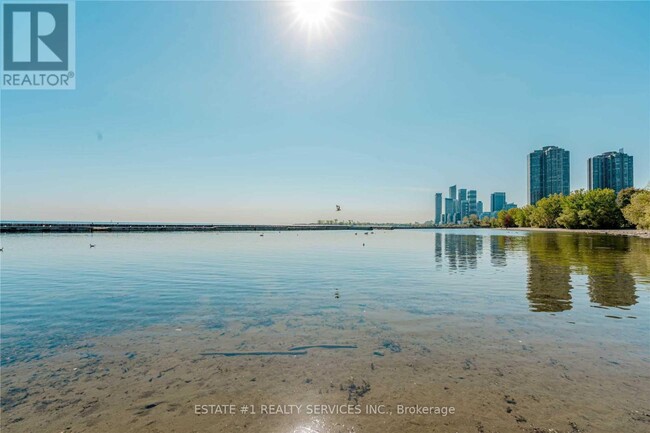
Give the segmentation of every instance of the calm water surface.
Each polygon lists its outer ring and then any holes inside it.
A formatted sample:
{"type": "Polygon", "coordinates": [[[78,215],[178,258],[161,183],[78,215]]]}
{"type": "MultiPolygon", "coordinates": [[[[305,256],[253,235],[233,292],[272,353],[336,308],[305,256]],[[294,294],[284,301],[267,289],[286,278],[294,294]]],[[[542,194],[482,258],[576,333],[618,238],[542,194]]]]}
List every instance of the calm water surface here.
{"type": "Polygon", "coordinates": [[[488,315],[549,334],[568,326],[576,340],[621,341],[637,346],[641,353],[648,353],[647,335],[650,330],[650,241],[636,238],[575,234],[511,232],[483,230],[414,230],[410,231],[340,232],[285,232],[204,233],[3,235],[2,239],[1,268],[1,311],[2,365],[6,365],[40,359],[86,339],[154,325],[195,326],[209,330],[227,329],[232,322],[263,328],[290,317],[319,316],[334,311],[359,316],[359,326],[363,326],[363,313],[372,312],[391,327],[403,313],[423,321],[448,317],[476,320],[488,315]]]}

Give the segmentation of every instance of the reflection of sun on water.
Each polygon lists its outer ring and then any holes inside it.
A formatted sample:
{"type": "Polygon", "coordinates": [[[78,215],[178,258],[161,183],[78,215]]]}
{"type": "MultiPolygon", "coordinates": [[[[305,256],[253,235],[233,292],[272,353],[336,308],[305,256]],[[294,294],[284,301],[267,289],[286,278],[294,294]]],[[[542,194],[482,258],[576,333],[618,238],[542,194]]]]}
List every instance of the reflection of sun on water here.
{"type": "Polygon", "coordinates": [[[326,426],[324,421],[320,419],[314,418],[308,422],[295,427],[290,433],[330,433],[330,429],[326,426]]]}

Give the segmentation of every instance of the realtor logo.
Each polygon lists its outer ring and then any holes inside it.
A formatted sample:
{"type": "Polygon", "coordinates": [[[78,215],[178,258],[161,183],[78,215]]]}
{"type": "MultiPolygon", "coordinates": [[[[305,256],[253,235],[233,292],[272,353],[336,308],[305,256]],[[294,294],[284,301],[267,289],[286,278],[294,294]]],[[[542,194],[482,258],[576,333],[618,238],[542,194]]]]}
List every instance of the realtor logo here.
{"type": "Polygon", "coordinates": [[[2,89],[75,89],[74,59],[74,3],[70,1],[54,1],[42,0],[38,2],[2,3],[2,22],[3,26],[2,37],[3,56],[2,89]]]}

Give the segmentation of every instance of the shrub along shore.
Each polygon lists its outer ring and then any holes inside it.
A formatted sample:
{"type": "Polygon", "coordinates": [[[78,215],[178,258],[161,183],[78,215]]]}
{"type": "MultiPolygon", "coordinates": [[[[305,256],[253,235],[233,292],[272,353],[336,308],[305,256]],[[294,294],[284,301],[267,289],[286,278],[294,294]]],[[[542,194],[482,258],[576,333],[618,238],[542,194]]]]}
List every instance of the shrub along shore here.
{"type": "Polygon", "coordinates": [[[627,188],[622,190],[617,195],[613,189],[577,190],[567,196],[555,194],[540,200],[534,205],[500,211],[496,218],[486,217],[479,221],[476,217],[463,222],[471,226],[510,228],[580,229],[603,230],[650,230],[650,190],[644,189],[627,188]]]}

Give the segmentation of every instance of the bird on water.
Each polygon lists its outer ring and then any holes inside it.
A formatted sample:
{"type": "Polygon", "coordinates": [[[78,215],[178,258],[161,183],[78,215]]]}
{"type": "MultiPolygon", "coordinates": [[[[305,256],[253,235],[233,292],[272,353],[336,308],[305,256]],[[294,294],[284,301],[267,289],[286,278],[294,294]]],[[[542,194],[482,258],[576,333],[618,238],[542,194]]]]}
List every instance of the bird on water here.
{"type": "Polygon", "coordinates": [[[93,248],[97,245],[95,244],[91,244],[93,243],[89,244],[90,249],[91,248],[93,248]]]}

